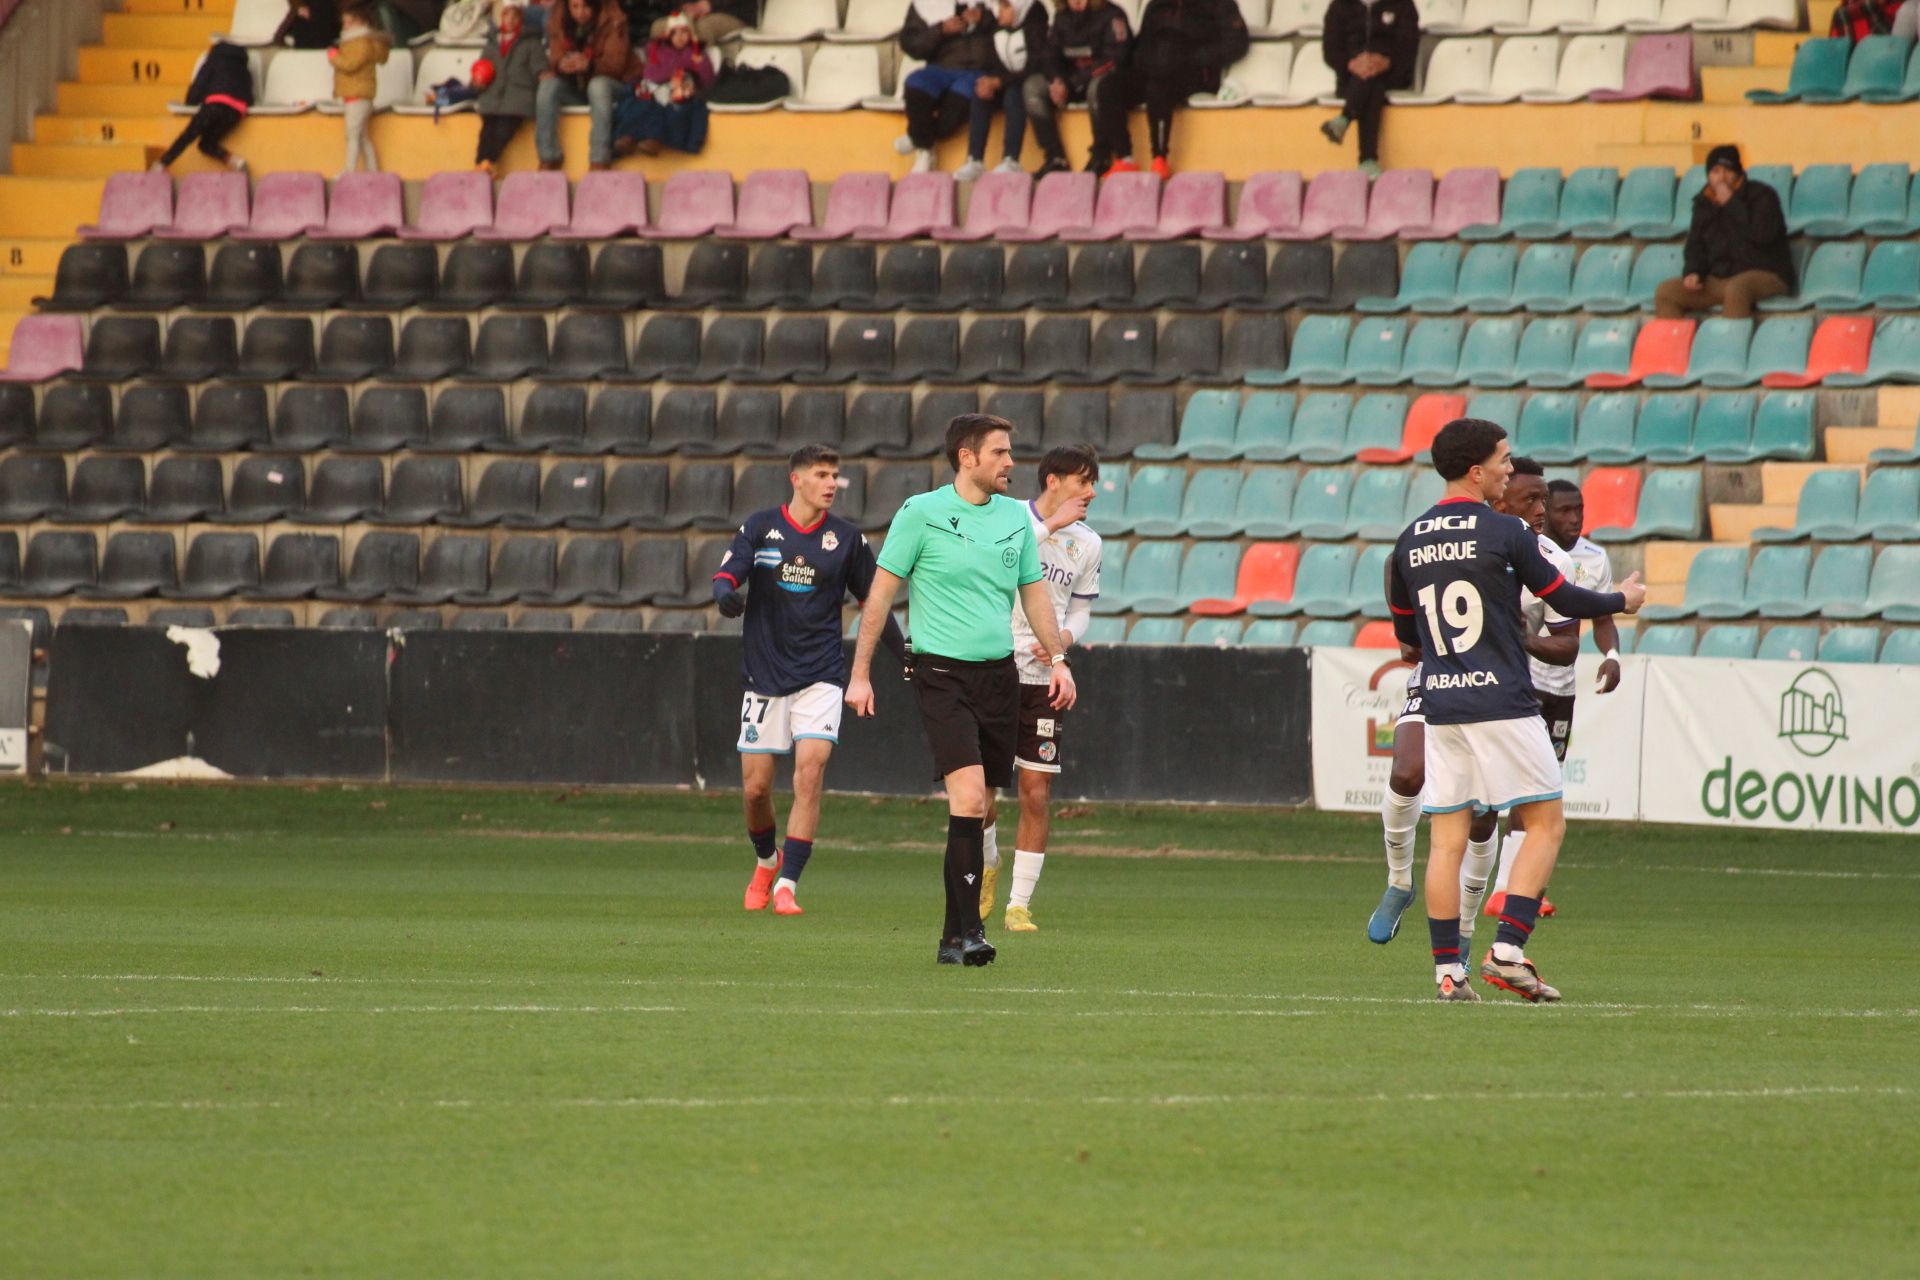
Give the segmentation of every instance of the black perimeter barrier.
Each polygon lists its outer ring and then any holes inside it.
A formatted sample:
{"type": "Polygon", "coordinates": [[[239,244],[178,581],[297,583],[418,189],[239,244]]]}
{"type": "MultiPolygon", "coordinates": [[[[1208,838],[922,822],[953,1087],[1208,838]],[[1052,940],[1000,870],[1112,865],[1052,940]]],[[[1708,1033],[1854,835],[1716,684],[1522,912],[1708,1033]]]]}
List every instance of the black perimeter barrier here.
{"type": "MultiPolygon", "coordinates": [[[[45,735],[49,773],[114,774],[191,756],[235,777],[736,788],[741,693],[739,637],[677,634],[229,629],[181,634],[150,628],[72,627],[53,633],[45,735]],[[196,643],[202,675],[189,667],[196,643]]],[[[1075,652],[1081,706],[1065,718],[1061,799],[1299,805],[1311,798],[1309,660],[1305,650],[1107,646],[1075,652]]],[[[875,659],[876,718],[846,718],[828,777],[833,791],[925,795],[936,787],[913,689],[884,650],[875,659]]]]}

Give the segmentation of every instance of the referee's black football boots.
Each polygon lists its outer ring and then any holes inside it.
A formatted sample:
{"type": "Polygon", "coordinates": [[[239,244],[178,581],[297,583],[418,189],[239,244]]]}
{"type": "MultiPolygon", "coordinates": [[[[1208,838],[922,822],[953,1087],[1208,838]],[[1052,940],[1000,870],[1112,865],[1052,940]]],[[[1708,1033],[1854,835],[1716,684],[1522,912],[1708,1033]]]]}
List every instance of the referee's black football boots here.
{"type": "Polygon", "coordinates": [[[950,939],[942,939],[939,945],[937,953],[937,963],[941,965],[958,965],[963,963],[963,944],[960,940],[950,939]]]}
{"type": "Polygon", "coordinates": [[[986,940],[982,928],[977,927],[963,937],[962,956],[964,965],[976,967],[990,965],[995,961],[997,954],[996,948],[986,940]]]}

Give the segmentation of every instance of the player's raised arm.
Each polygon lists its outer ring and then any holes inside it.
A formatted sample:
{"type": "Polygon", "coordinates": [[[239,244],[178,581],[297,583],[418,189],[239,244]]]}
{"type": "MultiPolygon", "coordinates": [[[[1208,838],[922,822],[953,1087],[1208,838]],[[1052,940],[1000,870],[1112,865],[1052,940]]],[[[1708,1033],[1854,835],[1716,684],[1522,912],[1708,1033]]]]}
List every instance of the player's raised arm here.
{"type": "Polygon", "coordinates": [[[1510,552],[1511,562],[1521,582],[1559,614],[1571,619],[1589,618],[1621,613],[1636,613],[1644,599],[1645,591],[1637,572],[1622,583],[1619,591],[1604,593],[1589,591],[1570,582],[1540,551],[1537,535],[1522,522],[1515,520],[1513,524],[1510,552]]]}

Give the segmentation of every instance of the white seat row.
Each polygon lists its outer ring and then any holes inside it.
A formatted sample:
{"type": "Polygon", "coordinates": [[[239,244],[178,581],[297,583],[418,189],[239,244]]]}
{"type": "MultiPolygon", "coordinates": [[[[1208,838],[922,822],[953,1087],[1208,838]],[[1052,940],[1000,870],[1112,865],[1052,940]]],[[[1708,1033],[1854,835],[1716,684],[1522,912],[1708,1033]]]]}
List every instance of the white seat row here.
{"type": "Polygon", "coordinates": [[[1561,103],[1581,100],[1597,89],[1618,90],[1623,83],[1628,42],[1625,36],[1588,35],[1571,38],[1564,47],[1555,36],[1514,38],[1501,43],[1496,55],[1494,40],[1488,37],[1443,40],[1436,46],[1420,90],[1392,92],[1388,98],[1396,104],[1425,105],[1453,102],[1466,104],[1531,103],[1561,103]]]}
{"type": "Polygon", "coordinates": [[[1616,31],[1671,32],[1689,29],[1708,31],[1742,30],[1757,27],[1795,28],[1798,24],[1797,0],[1429,0],[1421,5],[1423,30],[1432,35],[1498,34],[1590,34],[1616,31]]]}

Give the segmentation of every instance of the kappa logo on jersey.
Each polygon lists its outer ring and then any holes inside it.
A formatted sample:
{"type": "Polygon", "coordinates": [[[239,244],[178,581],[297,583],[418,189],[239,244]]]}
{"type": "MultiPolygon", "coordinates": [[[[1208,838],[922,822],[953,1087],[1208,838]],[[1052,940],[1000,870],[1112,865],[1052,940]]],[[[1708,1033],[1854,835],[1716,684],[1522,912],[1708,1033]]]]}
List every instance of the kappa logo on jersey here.
{"type": "Polygon", "coordinates": [[[784,535],[777,529],[772,529],[767,532],[765,536],[766,540],[771,541],[784,541],[784,535]]]}
{"type": "Polygon", "coordinates": [[[817,575],[817,568],[808,562],[804,556],[797,556],[792,560],[781,564],[779,572],[779,585],[785,590],[792,592],[811,592],[814,588],[817,575]]]}
{"type": "Polygon", "coordinates": [[[828,531],[821,537],[821,546],[823,550],[830,552],[837,549],[839,542],[836,532],[828,531]]]}

